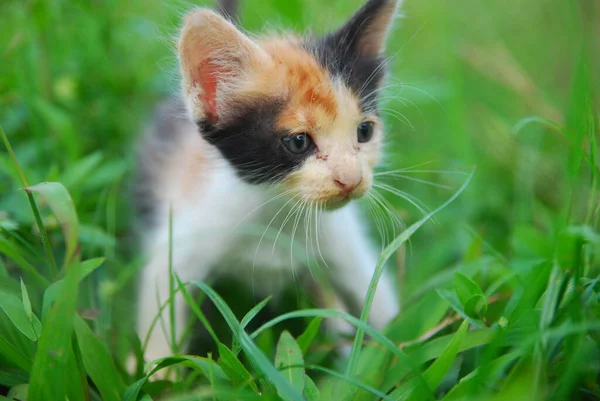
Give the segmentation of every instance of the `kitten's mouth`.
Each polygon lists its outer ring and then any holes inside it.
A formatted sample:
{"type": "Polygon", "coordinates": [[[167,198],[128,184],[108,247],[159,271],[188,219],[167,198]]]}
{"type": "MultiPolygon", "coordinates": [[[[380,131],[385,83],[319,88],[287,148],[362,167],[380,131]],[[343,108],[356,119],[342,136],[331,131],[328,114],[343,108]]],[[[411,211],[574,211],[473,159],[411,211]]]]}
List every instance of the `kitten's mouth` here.
{"type": "Polygon", "coordinates": [[[358,200],[368,195],[369,190],[365,190],[362,188],[348,192],[344,191],[338,191],[320,194],[320,196],[308,196],[305,198],[308,205],[313,206],[326,211],[333,211],[341,208],[353,201],[358,200]]]}
{"type": "Polygon", "coordinates": [[[349,196],[344,196],[342,198],[326,202],[324,205],[324,209],[330,211],[336,210],[341,208],[346,205],[353,199],[349,196]]]}
{"type": "Polygon", "coordinates": [[[345,206],[352,201],[363,197],[363,193],[353,192],[348,193],[342,193],[335,197],[328,199],[324,204],[324,209],[333,211],[345,206]]]}

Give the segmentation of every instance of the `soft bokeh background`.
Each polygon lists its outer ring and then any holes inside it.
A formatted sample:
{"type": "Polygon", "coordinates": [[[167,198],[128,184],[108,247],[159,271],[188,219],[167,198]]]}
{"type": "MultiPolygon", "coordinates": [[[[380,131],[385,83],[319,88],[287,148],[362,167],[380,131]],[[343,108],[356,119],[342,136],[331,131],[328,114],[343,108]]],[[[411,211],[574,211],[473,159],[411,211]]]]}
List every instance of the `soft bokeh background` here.
{"type": "MultiPolygon", "coordinates": [[[[552,232],[552,215],[565,206],[571,191],[581,191],[580,201],[585,202],[585,168],[574,168],[570,162],[583,138],[567,138],[546,124],[534,123],[515,129],[522,120],[536,115],[573,128],[595,88],[590,79],[598,74],[598,8],[594,1],[526,1],[507,5],[502,1],[407,1],[388,45],[393,71],[385,97],[389,141],[388,160],[393,169],[424,164],[420,170],[445,170],[478,168],[474,181],[460,201],[414,238],[407,275],[408,285],[443,269],[459,258],[470,238],[466,227],[485,234],[486,241],[503,253],[511,253],[513,234],[539,224],[552,232]]],[[[172,43],[180,18],[191,3],[155,1],[9,1],[2,4],[0,83],[0,119],[31,182],[59,180],[72,192],[84,227],[84,240],[94,245],[83,249],[95,255],[113,242],[113,235],[128,238],[131,222],[126,188],[132,166],[133,145],[143,124],[150,119],[154,102],[178,90],[172,43]]],[[[335,1],[272,1],[243,0],[243,25],[251,32],[293,29],[301,32],[307,28],[320,33],[336,27],[361,4],[361,0],[335,1]]],[[[2,159],[2,225],[28,223],[33,219],[21,193],[16,191],[15,170],[2,159]]],[[[451,192],[404,181],[397,183],[431,209],[440,204],[451,192]]],[[[412,222],[421,213],[406,202],[394,202],[405,221],[412,222]]],[[[424,175],[417,177],[444,184],[453,177],[424,175]]]]}
{"type": "MultiPolygon", "coordinates": [[[[383,100],[388,129],[387,170],[413,167],[424,172],[405,175],[441,185],[435,186],[400,177],[387,182],[416,198],[425,210],[435,209],[454,193],[466,177],[456,173],[476,170],[472,183],[456,202],[440,213],[411,238],[404,264],[400,259],[395,265],[405,305],[434,298],[433,311],[441,301],[434,290],[451,287],[455,270],[475,272],[477,282],[485,289],[499,277],[535,261],[556,260],[564,230],[572,224],[598,228],[598,199],[595,180],[600,56],[600,6],[596,0],[485,0],[406,0],[389,43],[392,71],[383,100]]],[[[29,182],[59,181],[68,188],[79,214],[81,257],[107,256],[106,264],[84,286],[87,307],[97,333],[118,348],[125,349],[129,341],[119,338],[119,323],[131,318],[130,287],[140,260],[132,233],[133,221],[128,192],[133,164],[135,139],[146,121],[150,121],[154,103],[177,91],[177,70],[171,44],[182,14],[191,6],[191,2],[147,0],[49,1],[3,0],[0,4],[0,124],[6,132],[29,182]]],[[[251,32],[288,30],[325,32],[336,27],[364,2],[360,0],[242,0],[242,25],[251,32]]],[[[17,277],[22,274],[9,251],[23,252],[31,264],[43,267],[43,253],[17,171],[6,153],[0,153],[0,272],[17,277]]],[[[416,206],[391,194],[386,195],[395,212],[410,224],[423,216],[416,206]]],[[[62,237],[57,222],[48,211],[43,215],[56,254],[60,254],[62,237]]],[[[0,289],[18,291],[18,280],[1,279],[0,289]]],[[[587,278],[598,274],[592,259],[586,266],[587,278]]],[[[414,316],[413,328],[426,323],[426,316],[414,316]]],[[[31,290],[31,298],[39,300],[40,291],[31,290]]]]}

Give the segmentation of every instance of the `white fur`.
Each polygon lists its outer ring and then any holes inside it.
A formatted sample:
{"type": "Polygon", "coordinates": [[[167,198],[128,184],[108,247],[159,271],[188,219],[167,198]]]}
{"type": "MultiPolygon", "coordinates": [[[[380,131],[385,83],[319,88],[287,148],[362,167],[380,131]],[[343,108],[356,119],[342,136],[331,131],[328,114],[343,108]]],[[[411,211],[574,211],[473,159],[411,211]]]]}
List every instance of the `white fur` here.
{"type": "MultiPolygon", "coordinates": [[[[356,144],[355,127],[365,119],[352,94],[339,83],[334,85],[340,114],[327,126],[328,134],[319,136],[317,143],[321,154],[311,156],[300,169],[290,174],[280,187],[248,185],[238,178],[232,168],[199,135],[194,125],[188,122],[177,152],[170,162],[158,167],[156,175],[161,181],[152,190],[160,203],[155,228],[145,235],[146,251],[150,258],[140,280],[138,333],[144,340],[159,309],[169,299],[169,249],[172,249],[173,269],[183,282],[205,279],[211,275],[231,271],[263,295],[277,292],[282,281],[290,280],[306,268],[306,260],[317,261],[330,277],[330,281],[346,299],[358,306],[363,304],[377,261],[377,254],[371,246],[358,210],[354,202],[336,211],[320,213],[297,198],[284,196],[286,188],[292,187],[305,199],[333,200],[340,195],[339,182],[357,183],[355,195],[364,195],[372,185],[372,169],[379,153],[381,128],[377,125],[377,134],[369,144],[356,144]],[[170,208],[173,212],[173,242],[169,241],[170,208]],[[249,227],[262,227],[257,236],[248,232],[249,227]],[[301,249],[292,245],[295,238],[301,249]]],[[[271,70],[285,77],[272,56],[228,22],[211,11],[201,9],[189,14],[180,36],[179,47],[183,92],[189,114],[193,121],[205,117],[226,122],[229,97],[273,91],[277,78],[259,79],[251,74],[271,70]],[[243,83],[260,81],[260,90],[243,83]],[[214,94],[211,77],[219,78],[214,94]]],[[[370,321],[376,328],[383,328],[398,312],[398,305],[391,282],[383,275],[374,298],[370,321]]],[[[172,354],[167,307],[162,314],[163,322],[150,333],[146,351],[147,361],[172,354]]],[[[397,4],[392,0],[368,31],[363,44],[366,52],[379,53],[397,4]]],[[[175,336],[181,336],[186,321],[186,309],[182,295],[175,295],[175,336]]],[[[348,326],[338,320],[331,324],[338,330],[347,331],[348,326]]],[[[344,310],[344,304],[334,301],[335,306],[344,310]]]]}
{"type": "MultiPolygon", "coordinates": [[[[197,178],[196,186],[189,188],[186,199],[178,198],[178,203],[173,208],[173,269],[183,281],[204,280],[210,275],[233,271],[239,277],[243,278],[261,295],[276,293],[284,281],[305,270],[304,257],[313,258],[331,277],[331,281],[345,293],[351,296],[358,305],[362,305],[378,257],[370,243],[356,205],[352,203],[338,210],[319,215],[312,209],[305,208],[301,214],[290,215],[294,206],[299,207],[295,200],[284,196],[272,200],[279,193],[273,188],[250,185],[243,182],[225,161],[214,158],[213,167],[197,178]],[[274,235],[261,235],[268,224],[274,235]],[[292,233],[297,244],[292,254],[292,233]],[[254,235],[248,231],[254,227],[254,235]]],[[[159,314],[159,305],[166,303],[169,296],[169,208],[165,205],[159,213],[159,222],[154,230],[146,233],[146,250],[150,259],[142,273],[139,290],[139,304],[138,333],[143,341],[153,320],[159,314]]],[[[370,320],[375,327],[381,328],[398,313],[398,304],[390,281],[384,276],[379,285],[374,301],[370,320]]],[[[168,307],[162,313],[163,324],[157,324],[150,336],[146,351],[146,361],[171,355],[168,307]]],[[[181,336],[186,320],[186,307],[179,293],[175,298],[175,317],[176,335],[181,336]]],[[[339,330],[348,330],[339,321],[333,325],[339,330]]],[[[191,124],[188,130],[195,138],[199,137],[191,124]]],[[[181,192],[174,190],[174,197],[181,192]]]]}

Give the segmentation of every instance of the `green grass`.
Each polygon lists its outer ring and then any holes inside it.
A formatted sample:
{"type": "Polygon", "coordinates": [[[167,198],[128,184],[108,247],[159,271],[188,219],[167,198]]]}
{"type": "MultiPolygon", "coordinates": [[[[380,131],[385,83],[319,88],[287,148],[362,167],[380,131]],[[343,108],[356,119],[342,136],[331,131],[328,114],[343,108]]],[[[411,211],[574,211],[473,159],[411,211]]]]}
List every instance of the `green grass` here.
{"type": "MultiPolygon", "coordinates": [[[[4,134],[0,150],[0,398],[36,401],[73,400],[255,400],[589,400],[600,399],[599,216],[597,141],[599,121],[600,5],[591,0],[475,1],[405,0],[405,15],[389,42],[393,71],[385,101],[388,137],[386,170],[418,166],[419,173],[382,177],[389,186],[409,193],[433,211],[459,191],[472,171],[474,175],[457,198],[424,224],[386,241],[380,265],[394,270],[402,300],[402,314],[381,334],[353,316],[341,316],[359,329],[356,338],[343,343],[321,332],[322,319],[340,316],[337,312],[316,309],[298,288],[292,288],[276,306],[229,284],[214,288],[195,282],[199,295],[186,293],[186,299],[214,305],[212,313],[195,306],[194,317],[210,323],[205,350],[197,356],[167,357],[157,368],[175,368],[175,382],[148,381],[148,369],[129,376],[124,367],[129,352],[140,354],[141,343],[131,331],[135,311],[131,294],[142,259],[136,248],[128,188],[133,168],[133,145],[155,102],[176,89],[176,67],[170,40],[188,3],[153,0],[47,1],[4,0],[0,5],[0,121],[4,134]],[[332,356],[339,346],[354,344],[348,363],[332,356]],[[397,249],[410,237],[404,256],[397,249]]],[[[362,1],[244,0],[244,25],[252,31],[279,27],[322,32],[341,23],[362,1]]],[[[381,192],[392,211],[410,226],[424,217],[416,207],[385,190],[381,192]]],[[[391,216],[372,217],[373,239],[378,240],[377,229],[391,227],[391,216]]]]}

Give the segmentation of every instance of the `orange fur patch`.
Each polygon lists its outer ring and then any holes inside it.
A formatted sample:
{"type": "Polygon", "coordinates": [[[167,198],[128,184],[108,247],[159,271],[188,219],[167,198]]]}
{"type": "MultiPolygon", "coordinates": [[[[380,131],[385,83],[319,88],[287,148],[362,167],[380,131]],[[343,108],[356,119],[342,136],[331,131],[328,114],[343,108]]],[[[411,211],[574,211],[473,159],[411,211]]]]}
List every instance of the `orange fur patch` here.
{"type": "Polygon", "coordinates": [[[339,117],[339,103],[333,83],[329,75],[306,50],[302,48],[295,39],[267,39],[260,44],[269,53],[275,62],[274,67],[278,70],[279,84],[283,86],[280,90],[286,94],[288,102],[278,121],[278,128],[296,132],[304,131],[313,132],[330,125],[339,117]]]}

